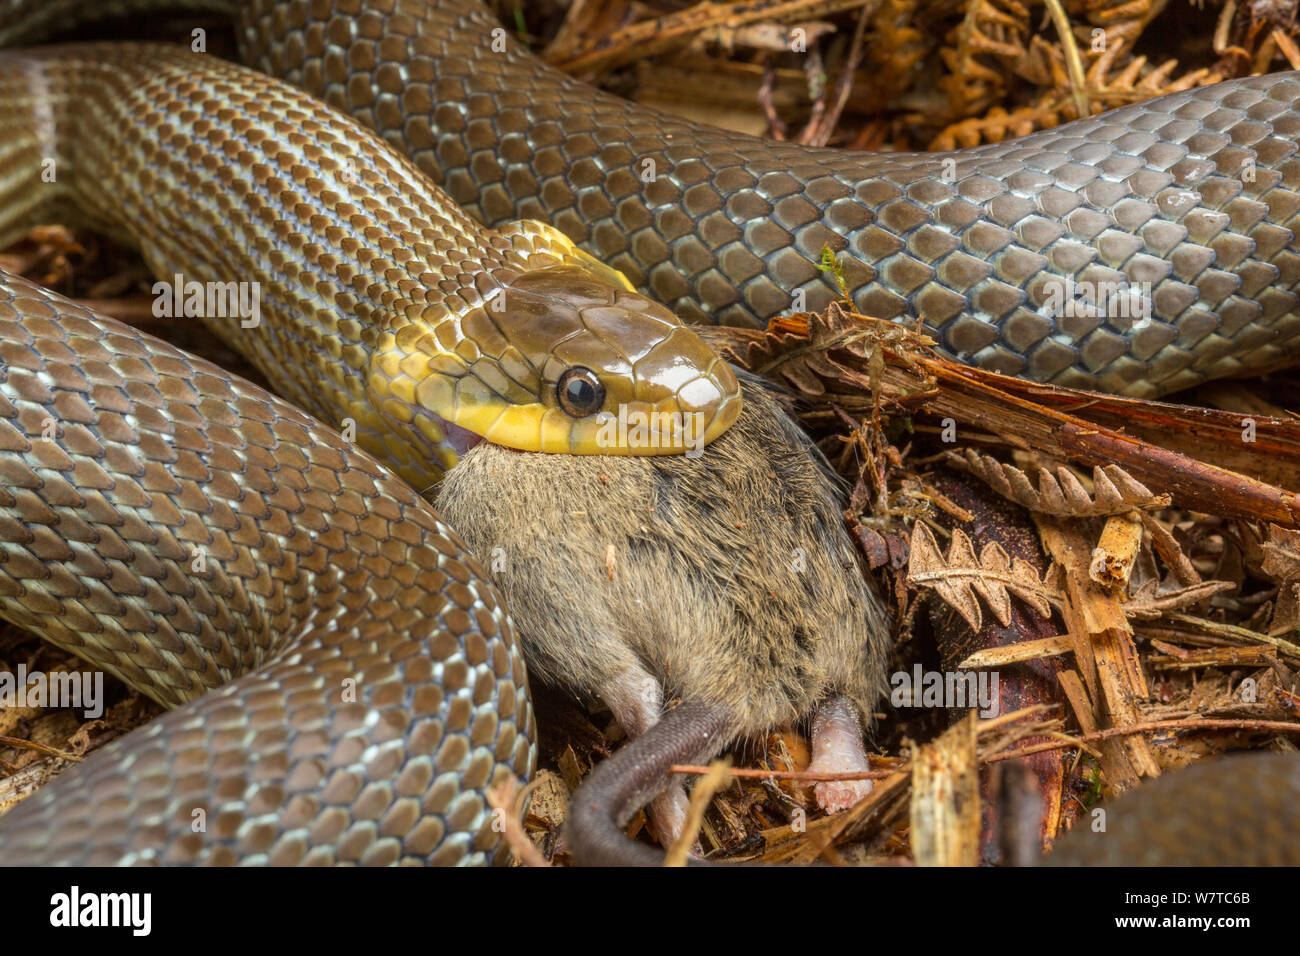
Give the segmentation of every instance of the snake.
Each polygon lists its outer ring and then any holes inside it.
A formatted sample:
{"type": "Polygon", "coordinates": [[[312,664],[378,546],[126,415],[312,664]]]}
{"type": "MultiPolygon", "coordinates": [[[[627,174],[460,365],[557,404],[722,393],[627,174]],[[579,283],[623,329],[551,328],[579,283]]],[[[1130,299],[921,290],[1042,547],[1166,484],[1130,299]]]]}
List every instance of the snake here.
{"type": "MultiPolygon", "coordinates": [[[[890,154],[817,149],[714,130],[608,96],[539,63],[475,0],[116,0],[87,9],[75,0],[5,0],[0,47],[31,43],[83,18],[181,8],[230,12],[245,68],[166,45],[78,44],[7,52],[0,63],[0,238],[55,212],[137,244],[154,274],[213,284],[256,281],[262,301],[257,329],[229,320],[212,324],[290,403],[356,440],[334,475],[388,466],[407,489],[426,490],[479,439],[525,450],[578,454],[673,454],[722,434],[740,410],[735,376],[688,326],[692,321],[754,325],[790,310],[815,310],[846,294],[865,315],[922,322],[944,351],[967,363],[1040,381],[1150,397],[1221,376],[1259,372],[1288,362],[1297,329],[1300,78],[1292,72],[1240,79],[1156,98],[1008,141],[948,153],[890,154]],[[602,436],[615,408],[645,417],[655,440],[628,446],[602,436]]],[[[238,615],[291,636],[253,647],[213,600],[212,616],[190,622],[167,588],[186,589],[151,552],[185,512],[154,492],[105,510],[74,486],[64,500],[17,494],[5,512],[41,546],[5,544],[41,580],[58,580],[85,611],[67,645],[125,679],[159,678],[149,693],[176,711],[96,758],[96,768],[165,762],[199,734],[189,716],[207,700],[230,702],[231,735],[276,771],[264,794],[247,775],[224,791],[243,810],[198,840],[172,786],[210,795],[224,790],[213,768],[192,756],[184,774],[116,775],[113,805],[93,808],[90,767],[23,803],[0,830],[5,858],[51,860],[77,850],[49,834],[54,816],[102,861],[407,860],[362,772],[293,801],[285,789],[301,776],[283,763],[310,719],[317,769],[363,751],[319,702],[296,706],[283,686],[274,729],[259,735],[253,702],[276,666],[302,663],[307,637],[270,597],[231,582],[238,615]],[[74,541],[121,541],[120,564],[98,564],[74,541]],[[167,613],[186,617],[187,636],[158,633],[167,613]],[[331,826],[311,822],[333,797],[331,826]]],[[[185,372],[166,387],[141,350],[161,348],[112,326],[92,359],[51,321],[75,308],[7,277],[6,399],[14,432],[5,463],[39,490],[56,485],[42,454],[75,472],[67,437],[42,446],[48,423],[81,425],[59,409],[141,418],[203,446],[183,401],[185,372]],[[114,393],[90,377],[121,349],[124,373],[114,393]],[[140,388],[168,404],[162,417],[134,413],[140,388]],[[69,389],[43,362],[67,362],[69,389]]],[[[408,812],[415,857],[482,862],[493,853],[482,819],[486,783],[463,768],[447,771],[479,809],[429,822],[431,798],[408,812]]],[[[108,488],[120,473],[138,482],[146,465],[91,426],[84,468],[108,488]]],[[[286,556],[265,480],[242,532],[222,543],[286,556]]],[[[395,752],[374,786],[396,804],[415,780],[434,789],[424,751],[415,770],[395,752]]],[[[58,588],[6,577],[5,616],[36,626],[23,604],[38,594],[56,622],[71,617],[48,601],[58,588]]],[[[469,604],[485,639],[467,642],[506,672],[507,630],[477,598],[469,604]]],[[[529,748],[526,705],[496,713],[516,751],[529,748]]],[[[449,615],[471,613],[461,600],[432,611],[430,643],[450,646],[449,615]]],[[[450,531],[426,514],[430,543],[449,562],[464,558],[450,531]]],[[[413,576],[392,564],[360,589],[386,594],[413,576]]],[[[305,439],[274,445],[299,467],[312,459],[305,439]]],[[[487,595],[478,567],[466,560],[456,584],[487,595]]],[[[267,555],[227,550],[223,559],[253,571],[267,555]]],[[[457,684],[438,672],[426,696],[439,699],[457,684]]],[[[321,575],[322,557],[284,563],[321,575]]],[[[392,629],[354,622],[372,640],[392,629]]],[[[265,438],[265,420],[240,425],[265,438]]],[[[391,720],[376,708],[360,725],[391,720]]]]}

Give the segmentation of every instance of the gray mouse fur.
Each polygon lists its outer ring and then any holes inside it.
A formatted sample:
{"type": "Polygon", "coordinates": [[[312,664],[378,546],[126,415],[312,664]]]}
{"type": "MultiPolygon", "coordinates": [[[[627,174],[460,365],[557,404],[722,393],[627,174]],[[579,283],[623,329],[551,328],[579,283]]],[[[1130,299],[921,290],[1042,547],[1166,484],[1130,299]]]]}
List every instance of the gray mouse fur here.
{"type": "Polygon", "coordinates": [[[856,551],[843,525],[838,480],[808,438],[762,387],[746,382],[743,412],[734,426],[695,458],[683,456],[615,457],[524,453],[485,443],[478,445],[443,479],[435,504],[487,566],[505,593],[533,676],[576,692],[605,696],[629,671],[648,670],[670,697],[722,706],[728,714],[731,737],[754,735],[807,716],[818,702],[837,693],[851,699],[862,715],[870,715],[883,689],[889,631],[886,611],[860,571],[856,551]]]}

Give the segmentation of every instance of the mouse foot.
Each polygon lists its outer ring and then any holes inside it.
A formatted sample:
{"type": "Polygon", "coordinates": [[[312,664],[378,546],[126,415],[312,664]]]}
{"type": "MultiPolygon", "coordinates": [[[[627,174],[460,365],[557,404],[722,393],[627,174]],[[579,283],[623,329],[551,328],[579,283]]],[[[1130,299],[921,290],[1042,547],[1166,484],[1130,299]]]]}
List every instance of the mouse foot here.
{"type": "MultiPolygon", "coordinates": [[[[812,721],[812,744],[813,758],[807,770],[820,773],[857,773],[870,771],[870,766],[862,734],[862,722],[856,706],[844,696],[829,698],[818,705],[812,721]]],[[[813,789],[818,806],[829,814],[848,809],[872,792],[873,784],[871,780],[818,782],[813,789]]]]}
{"type": "MultiPolygon", "coordinates": [[[[828,813],[836,813],[849,809],[872,792],[874,783],[869,780],[853,781],[821,782],[815,785],[814,792],[818,806],[828,813]]],[[[841,768],[834,770],[824,770],[819,772],[860,772],[856,768],[852,770],[841,768]]],[[[870,768],[863,767],[862,772],[870,768]]]]}
{"type": "MultiPolygon", "coordinates": [[[[681,835],[685,828],[689,800],[683,784],[675,781],[668,790],[656,797],[646,808],[650,833],[660,845],[666,849],[672,846],[681,835]]],[[[699,847],[697,843],[691,847],[691,856],[700,856],[699,847]]]]}

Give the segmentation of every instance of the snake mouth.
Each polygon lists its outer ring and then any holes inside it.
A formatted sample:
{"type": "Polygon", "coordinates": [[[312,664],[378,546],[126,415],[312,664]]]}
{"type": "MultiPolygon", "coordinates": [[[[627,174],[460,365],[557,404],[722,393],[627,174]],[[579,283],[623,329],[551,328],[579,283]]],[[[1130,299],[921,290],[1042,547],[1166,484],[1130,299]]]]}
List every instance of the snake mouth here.
{"type": "Polygon", "coordinates": [[[471,370],[446,363],[449,372],[434,371],[429,365],[418,388],[380,376],[371,379],[370,393],[378,398],[389,441],[401,435],[406,443],[424,446],[422,457],[436,459],[439,473],[451,467],[477,442],[484,441],[521,451],[583,455],[643,456],[685,454],[692,457],[735,424],[743,403],[736,375],[729,365],[715,355],[703,374],[698,372],[679,385],[672,375],[630,376],[623,371],[595,374],[608,400],[594,413],[576,418],[555,400],[556,384],[541,384],[536,390],[553,401],[523,400],[515,389],[510,401],[471,370]]]}
{"type": "Polygon", "coordinates": [[[488,442],[522,451],[583,455],[644,456],[681,454],[694,455],[730,428],[740,414],[742,399],[731,367],[720,361],[710,375],[695,379],[668,395],[624,400],[585,417],[576,419],[559,407],[538,402],[522,404],[485,404],[473,409],[462,403],[457,423],[480,435],[488,442]]]}
{"type": "Polygon", "coordinates": [[[619,405],[615,411],[605,410],[576,422],[559,409],[540,406],[514,406],[504,411],[484,435],[485,440],[519,450],[581,455],[643,456],[682,454],[695,455],[734,424],[740,413],[742,399],[737,395],[725,398],[711,413],[691,410],[674,401],[658,403],[632,402],[619,405]]]}

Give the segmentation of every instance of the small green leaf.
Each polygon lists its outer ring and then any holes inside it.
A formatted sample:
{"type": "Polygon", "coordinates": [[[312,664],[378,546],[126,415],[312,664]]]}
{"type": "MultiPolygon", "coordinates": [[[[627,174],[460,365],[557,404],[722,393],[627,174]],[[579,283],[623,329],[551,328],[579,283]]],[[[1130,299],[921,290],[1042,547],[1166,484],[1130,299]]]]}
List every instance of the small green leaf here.
{"type": "Polygon", "coordinates": [[[836,284],[844,300],[852,307],[852,302],[843,273],[843,268],[836,254],[828,245],[824,245],[821,251],[821,257],[817,267],[820,271],[833,273],[836,284]]]}

